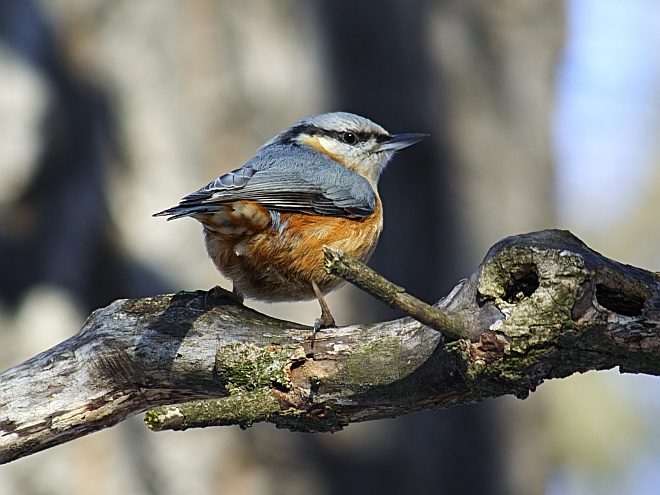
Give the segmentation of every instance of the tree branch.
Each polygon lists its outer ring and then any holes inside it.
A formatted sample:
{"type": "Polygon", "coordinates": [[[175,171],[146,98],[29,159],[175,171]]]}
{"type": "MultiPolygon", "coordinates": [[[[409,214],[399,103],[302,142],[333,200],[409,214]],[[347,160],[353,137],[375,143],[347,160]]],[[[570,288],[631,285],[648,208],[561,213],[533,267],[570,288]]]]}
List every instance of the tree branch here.
{"type": "Polygon", "coordinates": [[[335,431],[350,423],[479,401],[508,393],[523,398],[546,379],[564,377],[576,372],[620,366],[622,371],[660,375],[659,282],[656,274],[604,258],[566,231],[546,231],[507,238],[493,247],[477,270],[435,306],[460,324],[462,339],[446,342],[441,334],[412,319],[330,329],[319,333],[313,350],[309,345],[311,328],[267,317],[226,298],[208,297],[213,309],[205,310],[205,292],[185,293],[134,300],[120,300],[91,314],[78,335],[0,375],[0,462],[7,462],[116,424],[129,416],[152,408],[144,418],[151,429],[180,429],[199,426],[238,424],[245,427],[258,420],[299,431],[335,431]]]}

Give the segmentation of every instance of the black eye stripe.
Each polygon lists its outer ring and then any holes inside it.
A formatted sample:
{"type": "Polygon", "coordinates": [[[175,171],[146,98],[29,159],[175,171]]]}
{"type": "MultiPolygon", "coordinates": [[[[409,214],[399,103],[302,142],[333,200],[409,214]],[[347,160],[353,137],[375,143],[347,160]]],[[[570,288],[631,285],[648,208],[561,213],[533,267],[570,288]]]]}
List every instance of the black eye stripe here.
{"type": "Polygon", "coordinates": [[[291,144],[296,142],[298,137],[303,134],[311,136],[326,136],[331,137],[340,141],[345,142],[342,136],[346,133],[349,132],[355,135],[357,139],[354,145],[374,138],[378,143],[388,142],[391,138],[390,134],[378,132],[361,132],[350,130],[339,131],[322,129],[312,125],[311,124],[294,126],[289,129],[280,135],[277,140],[278,144],[291,144]]]}
{"type": "Polygon", "coordinates": [[[352,131],[346,131],[340,132],[335,133],[335,137],[340,140],[345,142],[348,144],[356,144],[360,142],[363,142],[369,139],[370,135],[369,134],[352,131]],[[352,139],[354,142],[348,142],[352,139]],[[351,138],[349,136],[353,137],[351,138]]]}
{"type": "Polygon", "coordinates": [[[319,130],[320,134],[329,136],[348,144],[354,145],[368,140],[374,138],[378,142],[384,142],[390,139],[390,135],[379,133],[369,133],[353,131],[349,130],[345,131],[339,131],[319,130]],[[347,137],[348,134],[355,136],[355,140],[351,143],[347,137]]]}

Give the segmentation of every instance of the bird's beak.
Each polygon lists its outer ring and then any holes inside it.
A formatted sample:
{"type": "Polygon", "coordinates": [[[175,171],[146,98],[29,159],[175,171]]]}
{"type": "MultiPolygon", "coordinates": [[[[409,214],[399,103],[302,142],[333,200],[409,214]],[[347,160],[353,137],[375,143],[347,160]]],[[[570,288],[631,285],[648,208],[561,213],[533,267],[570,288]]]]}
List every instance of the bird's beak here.
{"type": "Polygon", "coordinates": [[[412,145],[430,136],[429,134],[419,133],[408,133],[406,134],[399,134],[391,135],[390,139],[380,144],[379,151],[394,151],[403,149],[412,145]]]}

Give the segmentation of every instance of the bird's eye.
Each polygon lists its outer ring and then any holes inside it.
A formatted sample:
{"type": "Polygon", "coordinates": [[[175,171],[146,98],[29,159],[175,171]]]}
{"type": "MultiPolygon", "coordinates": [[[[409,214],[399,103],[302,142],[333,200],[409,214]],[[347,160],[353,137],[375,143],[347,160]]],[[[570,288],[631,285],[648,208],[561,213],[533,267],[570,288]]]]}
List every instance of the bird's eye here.
{"type": "Polygon", "coordinates": [[[342,134],[342,138],[344,142],[350,145],[353,145],[357,143],[358,139],[355,133],[351,132],[345,132],[342,134]]]}

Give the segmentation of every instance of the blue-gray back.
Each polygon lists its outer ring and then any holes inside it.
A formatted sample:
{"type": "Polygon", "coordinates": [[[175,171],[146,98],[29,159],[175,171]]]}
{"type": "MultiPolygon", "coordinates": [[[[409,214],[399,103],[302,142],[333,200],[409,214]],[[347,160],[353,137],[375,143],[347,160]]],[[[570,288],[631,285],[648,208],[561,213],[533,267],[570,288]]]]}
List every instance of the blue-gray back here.
{"type": "Polygon", "coordinates": [[[275,144],[264,148],[252,159],[242,167],[218,178],[199,190],[183,198],[179,205],[160,213],[176,218],[200,213],[216,211],[219,205],[244,200],[257,202],[269,210],[357,218],[369,216],[375,210],[376,198],[374,190],[366,179],[323,154],[303,145],[281,145],[275,144]]]}

